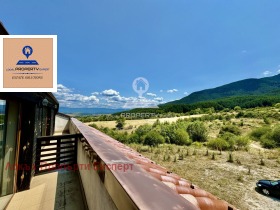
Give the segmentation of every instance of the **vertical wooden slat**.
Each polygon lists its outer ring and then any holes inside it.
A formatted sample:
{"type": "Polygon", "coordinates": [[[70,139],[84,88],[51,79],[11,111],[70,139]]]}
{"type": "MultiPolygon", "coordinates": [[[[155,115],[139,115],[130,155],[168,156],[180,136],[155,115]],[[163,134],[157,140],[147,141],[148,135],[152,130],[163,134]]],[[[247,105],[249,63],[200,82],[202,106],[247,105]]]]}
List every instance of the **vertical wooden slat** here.
{"type": "Polygon", "coordinates": [[[57,139],[57,148],[56,161],[56,165],[60,164],[60,151],[61,143],[61,139],[57,139]]]}
{"type": "Polygon", "coordinates": [[[75,139],[75,144],[74,142],[75,148],[75,153],[74,153],[76,158],[75,159],[74,164],[78,163],[77,162],[77,156],[78,142],[78,136],[76,136],[75,139]]]}
{"type": "Polygon", "coordinates": [[[35,173],[36,175],[39,171],[40,165],[41,160],[40,162],[41,152],[41,141],[37,139],[36,149],[36,153],[35,166],[35,173]]]}

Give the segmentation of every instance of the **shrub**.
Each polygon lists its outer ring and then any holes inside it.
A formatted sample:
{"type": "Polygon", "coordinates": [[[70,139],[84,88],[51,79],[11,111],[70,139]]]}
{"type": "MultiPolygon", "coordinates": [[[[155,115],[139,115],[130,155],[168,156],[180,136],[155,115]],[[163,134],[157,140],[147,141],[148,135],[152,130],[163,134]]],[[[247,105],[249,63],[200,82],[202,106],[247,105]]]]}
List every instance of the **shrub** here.
{"type": "Polygon", "coordinates": [[[179,156],[178,160],[183,160],[184,158],[183,154],[179,154],[179,156]]]}
{"type": "Polygon", "coordinates": [[[160,120],[158,119],[153,123],[153,127],[158,127],[156,126],[160,125],[160,120]]]}
{"type": "Polygon", "coordinates": [[[96,129],[99,129],[97,125],[95,123],[92,123],[88,125],[96,129]]]}
{"type": "Polygon", "coordinates": [[[117,119],[116,124],[116,128],[120,130],[124,128],[125,122],[125,118],[123,117],[119,117],[121,118],[117,119]]]}
{"type": "Polygon", "coordinates": [[[128,136],[127,132],[117,132],[113,133],[113,138],[114,138],[119,141],[123,143],[127,143],[128,141],[128,136]]]}
{"type": "Polygon", "coordinates": [[[222,134],[226,132],[228,132],[236,135],[240,135],[241,133],[240,129],[238,129],[240,128],[234,125],[226,125],[222,127],[220,131],[220,134],[222,134]]]}
{"type": "Polygon", "coordinates": [[[196,121],[191,123],[190,123],[187,128],[187,131],[192,140],[195,141],[203,142],[207,141],[207,129],[203,123],[198,121],[196,121]]]}
{"type": "Polygon", "coordinates": [[[160,134],[165,138],[165,142],[168,143],[174,143],[175,135],[174,137],[174,132],[176,128],[172,125],[168,124],[170,123],[165,124],[166,123],[160,125],[160,134]]]}
{"type": "Polygon", "coordinates": [[[216,149],[220,151],[225,150],[229,147],[229,145],[227,141],[221,138],[215,138],[217,139],[213,139],[208,142],[207,146],[213,149],[216,149]]]}
{"type": "Polygon", "coordinates": [[[152,130],[152,126],[148,124],[144,124],[144,125],[139,126],[135,131],[136,134],[140,137],[145,135],[150,131],[152,130]]]}
{"type": "Polygon", "coordinates": [[[270,120],[268,119],[270,118],[264,117],[263,119],[265,124],[269,125],[270,124],[271,124],[270,120]]]}
{"type": "Polygon", "coordinates": [[[272,149],[272,148],[276,148],[277,146],[276,142],[272,139],[272,134],[270,133],[266,133],[266,134],[262,136],[260,141],[262,146],[265,148],[272,149]]]}
{"type": "Polygon", "coordinates": [[[257,116],[255,112],[249,111],[247,112],[245,112],[243,116],[245,118],[256,118],[257,116]]]}
{"type": "Polygon", "coordinates": [[[250,134],[253,139],[257,141],[260,141],[263,147],[270,149],[271,148],[275,148],[280,146],[280,126],[275,127],[273,130],[269,127],[265,126],[267,127],[264,127],[258,128],[252,131],[251,134],[250,134]]]}
{"type": "Polygon", "coordinates": [[[235,143],[236,145],[235,139],[236,141],[237,136],[231,133],[227,132],[226,132],[222,134],[221,133],[220,138],[225,139],[228,144],[228,148],[230,149],[234,149],[235,143]]]}
{"type": "Polygon", "coordinates": [[[250,139],[248,137],[244,136],[240,136],[236,138],[235,140],[236,146],[239,148],[237,149],[242,148],[243,148],[249,145],[250,141],[250,139]]]}
{"type": "Polygon", "coordinates": [[[280,126],[278,126],[274,128],[271,136],[272,140],[278,145],[276,146],[280,146],[280,126]]]}
{"type": "Polygon", "coordinates": [[[244,116],[244,113],[245,112],[241,111],[237,113],[235,117],[238,118],[240,118],[244,116]]]}
{"type": "Polygon", "coordinates": [[[149,146],[141,146],[139,152],[149,152],[149,146]]]}
{"type": "Polygon", "coordinates": [[[175,131],[174,134],[175,138],[174,141],[175,139],[174,143],[178,145],[190,145],[191,143],[191,141],[188,134],[185,130],[179,129],[175,131]]]}
{"type": "Polygon", "coordinates": [[[235,106],[234,109],[236,111],[240,111],[241,109],[241,107],[239,106],[235,106]]]}
{"type": "Polygon", "coordinates": [[[211,159],[214,160],[215,160],[215,153],[213,151],[211,159]]]}
{"type": "Polygon", "coordinates": [[[254,129],[250,134],[250,136],[251,136],[253,140],[258,141],[262,138],[261,137],[267,133],[270,133],[271,132],[271,128],[270,128],[266,126],[264,127],[262,127],[254,129]]]}
{"type": "Polygon", "coordinates": [[[164,142],[164,137],[159,134],[158,132],[154,131],[149,131],[145,137],[144,138],[144,143],[145,145],[156,146],[159,144],[165,143],[164,142]]]}
{"type": "Polygon", "coordinates": [[[203,145],[201,144],[203,143],[197,142],[193,142],[191,145],[196,148],[199,149],[201,149],[203,145]]]}
{"type": "Polygon", "coordinates": [[[128,139],[128,143],[144,143],[140,141],[140,137],[135,133],[134,133],[130,135],[128,139]]]}
{"type": "Polygon", "coordinates": [[[229,153],[229,156],[227,162],[233,163],[234,161],[233,162],[233,157],[232,153],[229,153]]]}
{"type": "Polygon", "coordinates": [[[277,103],[273,106],[276,108],[280,108],[280,103],[277,103]]]}

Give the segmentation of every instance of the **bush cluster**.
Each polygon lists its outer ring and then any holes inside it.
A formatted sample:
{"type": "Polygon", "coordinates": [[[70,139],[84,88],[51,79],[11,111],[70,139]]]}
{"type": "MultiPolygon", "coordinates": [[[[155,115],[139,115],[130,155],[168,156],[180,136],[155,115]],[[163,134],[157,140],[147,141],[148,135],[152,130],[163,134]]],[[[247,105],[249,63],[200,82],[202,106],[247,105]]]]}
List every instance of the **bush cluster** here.
{"type": "Polygon", "coordinates": [[[246,149],[250,142],[250,141],[249,137],[245,136],[240,136],[241,132],[240,128],[238,126],[230,124],[226,124],[228,125],[224,125],[220,130],[218,138],[210,140],[207,145],[209,148],[216,149],[220,151],[227,150],[235,150],[246,149]]]}
{"type": "Polygon", "coordinates": [[[273,148],[280,147],[280,125],[278,125],[273,128],[266,126],[261,127],[253,130],[250,135],[254,141],[259,141],[263,147],[268,148],[273,148]]]}
{"type": "MultiPolygon", "coordinates": [[[[135,131],[130,134],[123,131],[119,131],[119,127],[114,129],[112,129],[101,127],[98,129],[119,141],[123,143],[135,143],[153,146],[157,146],[158,144],[167,143],[179,145],[190,145],[194,142],[203,142],[207,141],[207,129],[203,122],[197,121],[192,122],[188,122],[184,120],[179,120],[175,123],[166,123],[168,122],[161,123],[157,121],[152,125],[146,124],[139,126],[135,131]]],[[[99,128],[95,124],[91,124],[92,127],[99,128]]]]}

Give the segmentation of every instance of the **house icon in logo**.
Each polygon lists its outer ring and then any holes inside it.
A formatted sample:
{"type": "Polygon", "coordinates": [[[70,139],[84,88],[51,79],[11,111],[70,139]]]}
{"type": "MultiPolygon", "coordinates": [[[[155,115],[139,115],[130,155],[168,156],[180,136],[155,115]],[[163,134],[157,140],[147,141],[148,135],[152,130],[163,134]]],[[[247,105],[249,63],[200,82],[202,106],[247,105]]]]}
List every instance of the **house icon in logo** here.
{"type": "Polygon", "coordinates": [[[139,97],[142,97],[143,94],[148,91],[149,87],[149,83],[148,80],[142,77],[137,77],[139,78],[136,78],[133,82],[132,86],[134,91],[137,93],[138,93],[139,97]]]}
{"type": "MultiPolygon", "coordinates": [[[[28,56],[31,56],[33,52],[33,48],[30,46],[24,46],[22,50],[23,55],[25,55],[27,59],[30,57],[28,56]]],[[[17,64],[15,65],[39,65],[37,61],[35,60],[23,60],[19,60],[17,64]]]]}
{"type": "Polygon", "coordinates": [[[137,79],[136,86],[137,84],[137,89],[138,91],[142,91],[145,90],[147,84],[141,77],[138,81],[137,79]]]}
{"type": "Polygon", "coordinates": [[[29,46],[25,46],[23,49],[23,53],[27,58],[27,60],[29,56],[33,53],[33,49],[29,46]]]}

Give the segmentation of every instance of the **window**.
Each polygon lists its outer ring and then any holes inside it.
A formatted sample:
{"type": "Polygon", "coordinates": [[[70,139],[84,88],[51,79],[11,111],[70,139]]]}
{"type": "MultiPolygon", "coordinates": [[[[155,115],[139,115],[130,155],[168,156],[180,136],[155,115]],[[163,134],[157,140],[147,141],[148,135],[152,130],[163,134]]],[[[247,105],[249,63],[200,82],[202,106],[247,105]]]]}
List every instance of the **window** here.
{"type": "MultiPolygon", "coordinates": [[[[2,186],[3,168],[4,163],[5,145],[5,133],[6,121],[5,123],[6,115],[6,101],[4,100],[0,100],[0,186],[2,186]]],[[[1,189],[0,187],[0,191],[1,193],[1,189]]]]}
{"type": "Polygon", "coordinates": [[[274,186],[278,185],[279,184],[278,181],[271,181],[271,185],[274,186]]]}
{"type": "Polygon", "coordinates": [[[0,151],[1,155],[0,166],[0,196],[8,195],[13,193],[14,189],[14,185],[15,175],[16,170],[14,170],[15,162],[17,139],[18,115],[18,110],[19,108],[17,103],[13,101],[5,102],[7,101],[0,100],[0,117],[1,121],[0,126],[0,151]]]}

